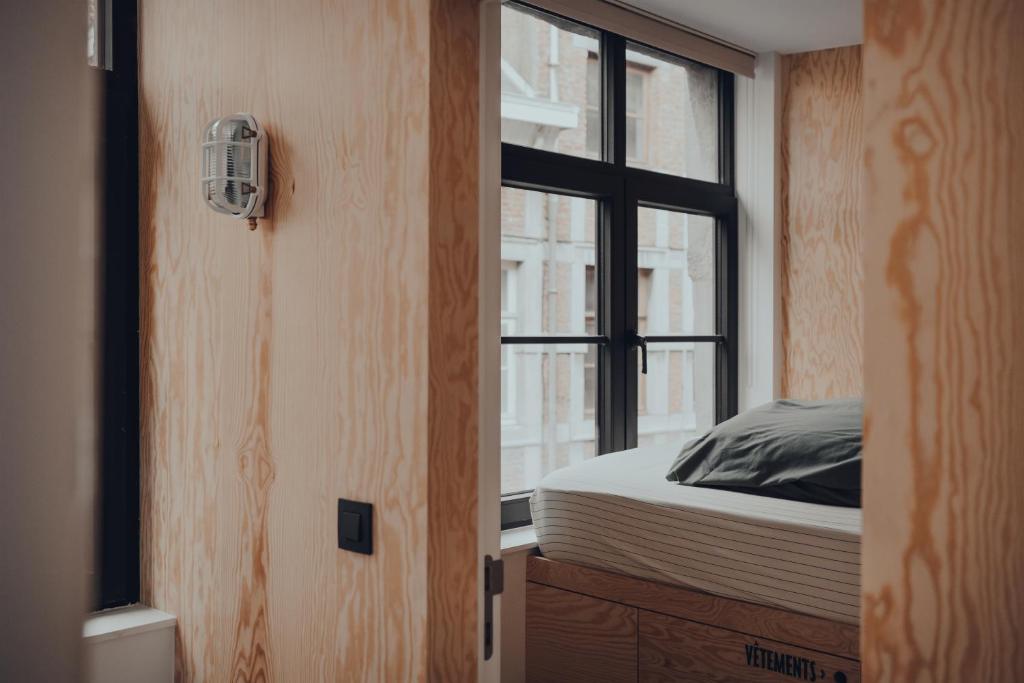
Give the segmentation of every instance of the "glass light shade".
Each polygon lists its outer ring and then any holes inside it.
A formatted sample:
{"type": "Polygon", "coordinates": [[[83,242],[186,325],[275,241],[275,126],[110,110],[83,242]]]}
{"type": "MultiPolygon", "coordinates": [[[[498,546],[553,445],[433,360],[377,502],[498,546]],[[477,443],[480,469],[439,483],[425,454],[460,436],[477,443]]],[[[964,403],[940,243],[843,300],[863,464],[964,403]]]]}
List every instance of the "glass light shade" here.
{"type": "Polygon", "coordinates": [[[244,219],[262,217],[267,189],[267,144],[265,132],[250,114],[241,113],[214,120],[208,125],[203,138],[202,189],[207,204],[216,211],[244,219]]]}

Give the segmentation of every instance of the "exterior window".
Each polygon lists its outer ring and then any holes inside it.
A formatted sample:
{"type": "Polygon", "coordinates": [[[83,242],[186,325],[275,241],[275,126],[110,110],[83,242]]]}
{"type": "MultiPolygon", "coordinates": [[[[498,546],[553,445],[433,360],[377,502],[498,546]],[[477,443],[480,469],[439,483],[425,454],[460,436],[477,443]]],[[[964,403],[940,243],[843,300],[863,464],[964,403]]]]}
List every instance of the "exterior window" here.
{"type": "Polygon", "coordinates": [[[637,285],[638,299],[637,307],[638,325],[637,329],[640,335],[644,335],[648,333],[647,325],[648,311],[650,307],[651,291],[654,270],[651,268],[644,268],[642,267],[638,269],[637,285]]]}
{"type": "Polygon", "coordinates": [[[529,524],[528,495],[546,473],[598,455],[658,443],[680,443],[736,412],[736,195],[730,183],[732,159],[719,157],[718,148],[731,149],[732,74],[681,59],[510,1],[502,6],[503,59],[501,236],[502,300],[502,527],[529,524]]]}
{"type": "MultiPolygon", "coordinates": [[[[642,337],[648,333],[647,322],[650,303],[651,287],[653,276],[653,268],[639,268],[637,287],[638,296],[637,313],[638,319],[637,330],[642,337]]],[[[647,376],[641,373],[638,377],[637,409],[639,417],[645,415],[647,411],[647,376]]]]}
{"type": "Polygon", "coordinates": [[[626,84],[626,156],[628,160],[642,163],[646,158],[647,133],[646,129],[647,119],[646,113],[647,71],[636,67],[627,67],[626,84]]]}
{"type": "Polygon", "coordinates": [[[600,156],[601,142],[601,112],[600,63],[597,53],[589,53],[587,61],[586,101],[586,151],[591,156],[596,157],[600,156]]]}
{"type": "Polygon", "coordinates": [[[596,324],[592,308],[587,307],[585,260],[593,255],[596,211],[593,200],[508,187],[501,188],[502,312],[502,492],[508,496],[531,490],[547,472],[596,455],[597,444],[593,421],[596,397],[585,388],[596,385],[596,361],[588,366],[586,358],[596,358],[596,345],[584,340],[596,324]]]}
{"type": "MultiPolygon", "coordinates": [[[[584,417],[593,418],[597,401],[597,348],[593,346],[588,346],[583,362],[584,372],[584,417]]],[[[596,311],[597,289],[596,267],[588,264],[585,268],[585,277],[584,290],[585,294],[584,311],[587,335],[597,335],[596,311]]]]}
{"type": "MultiPolygon", "coordinates": [[[[516,284],[517,266],[515,262],[504,261],[502,265],[501,282],[501,337],[515,336],[516,332],[517,313],[516,308],[516,284]]],[[[516,372],[515,355],[511,347],[502,345],[501,352],[501,410],[503,422],[514,422],[516,417],[516,372]]]]}
{"type": "Polygon", "coordinates": [[[716,344],[694,339],[715,334],[717,324],[716,311],[715,220],[711,217],[642,206],[637,209],[638,241],[637,306],[639,334],[651,339],[688,340],[648,343],[648,375],[639,375],[637,385],[638,445],[643,446],[675,441],[679,442],[698,437],[714,424],[716,396],[715,364],[716,344]]]}
{"type": "MultiPolygon", "coordinates": [[[[642,68],[630,65],[627,70],[626,137],[626,154],[629,161],[642,162],[646,157],[647,134],[646,97],[646,82],[650,69],[642,68]]],[[[601,141],[600,103],[601,99],[600,80],[600,66],[597,54],[591,53],[587,61],[586,116],[587,121],[586,134],[586,149],[589,155],[595,157],[600,155],[601,141]]]]}
{"type": "Polygon", "coordinates": [[[564,20],[523,5],[503,5],[501,12],[501,138],[503,142],[576,156],[599,157],[600,131],[600,96],[594,95],[595,117],[587,109],[590,86],[589,61],[598,61],[600,34],[597,30],[564,20]],[[590,139],[596,135],[599,143],[591,148],[590,139]]]}
{"type": "Polygon", "coordinates": [[[721,73],[713,68],[633,43],[627,43],[626,105],[627,111],[627,159],[630,164],[665,173],[714,182],[719,180],[719,122],[721,73]],[[657,131],[657,140],[650,139],[645,131],[657,131]]]}

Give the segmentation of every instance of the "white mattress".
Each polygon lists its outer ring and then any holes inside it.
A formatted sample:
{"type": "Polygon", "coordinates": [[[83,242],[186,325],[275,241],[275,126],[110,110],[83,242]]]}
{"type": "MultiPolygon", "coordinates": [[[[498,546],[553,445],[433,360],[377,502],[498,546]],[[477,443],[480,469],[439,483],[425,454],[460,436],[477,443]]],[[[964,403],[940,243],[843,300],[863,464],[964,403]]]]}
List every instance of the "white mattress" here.
{"type": "Polygon", "coordinates": [[[680,446],[671,444],[606,455],[551,473],[539,483],[530,501],[541,553],[547,557],[649,579],[687,586],[722,596],[768,605],[855,625],[859,620],[861,510],[798,502],[666,482],[665,476],[680,446]]]}

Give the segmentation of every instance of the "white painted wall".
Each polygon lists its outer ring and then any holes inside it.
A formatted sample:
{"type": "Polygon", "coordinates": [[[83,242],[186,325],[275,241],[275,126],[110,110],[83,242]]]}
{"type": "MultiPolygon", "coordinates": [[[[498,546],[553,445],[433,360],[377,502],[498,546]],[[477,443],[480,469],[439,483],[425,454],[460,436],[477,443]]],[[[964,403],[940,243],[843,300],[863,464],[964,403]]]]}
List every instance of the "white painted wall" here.
{"type": "Polygon", "coordinates": [[[58,683],[80,679],[82,622],[89,605],[89,561],[92,544],[92,490],[96,431],[94,386],[96,235],[94,189],[98,76],[86,64],[86,4],[81,0],[53,0],[49,2],[4,2],[0,23],[2,97],[0,101],[0,205],[4,214],[0,224],[0,606],[0,681],[42,681],[58,683]]]}
{"type": "Polygon", "coordinates": [[[610,0],[642,10],[697,30],[756,53],[793,53],[859,44],[863,42],[863,0],[695,0],[610,0]]]}
{"type": "Polygon", "coordinates": [[[739,347],[739,410],[745,410],[778,397],[781,378],[781,312],[779,276],[781,219],[780,210],[779,142],[781,119],[779,56],[774,53],[758,54],[754,79],[736,76],[736,185],[739,202],[739,347]]]}

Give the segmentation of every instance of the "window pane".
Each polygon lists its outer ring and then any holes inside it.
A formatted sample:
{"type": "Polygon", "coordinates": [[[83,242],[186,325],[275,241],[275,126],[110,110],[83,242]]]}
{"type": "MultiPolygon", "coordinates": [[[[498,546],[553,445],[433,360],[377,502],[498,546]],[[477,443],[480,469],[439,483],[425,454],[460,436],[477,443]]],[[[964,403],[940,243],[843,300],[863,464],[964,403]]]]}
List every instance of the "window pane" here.
{"type": "Polygon", "coordinates": [[[638,330],[641,335],[699,335],[716,333],[715,306],[715,218],[659,209],[638,207],[638,330]]]}
{"type": "Polygon", "coordinates": [[[600,109],[600,62],[596,53],[590,53],[587,62],[587,73],[586,100],[588,108],[600,109]]]}
{"type": "Polygon", "coordinates": [[[501,116],[501,138],[503,142],[544,149],[566,154],[596,158],[600,156],[600,123],[599,32],[514,3],[502,5],[501,116]]]}
{"type": "MultiPolygon", "coordinates": [[[[502,344],[500,357],[501,383],[501,411],[503,420],[515,419],[515,415],[516,395],[515,397],[516,384],[513,380],[515,373],[512,355],[508,346],[502,344]]],[[[507,336],[515,333],[514,322],[502,319],[501,332],[502,336],[507,336]]]]}
{"type": "Polygon", "coordinates": [[[627,60],[632,67],[627,76],[626,95],[628,112],[635,117],[635,132],[630,133],[627,121],[627,134],[638,140],[634,155],[627,154],[630,165],[697,179],[718,182],[718,73],[715,69],[630,43],[627,50],[627,60]]]}
{"type": "Polygon", "coordinates": [[[501,257],[506,269],[514,269],[515,277],[504,286],[508,288],[503,301],[509,301],[507,315],[516,317],[516,334],[530,336],[551,334],[564,335],[588,335],[588,312],[587,270],[596,264],[594,239],[596,220],[596,202],[592,200],[502,187],[502,236],[501,257]]]}
{"type": "Polygon", "coordinates": [[[682,444],[686,441],[701,436],[714,425],[715,385],[714,375],[715,363],[715,345],[711,343],[652,343],[648,345],[648,375],[638,374],[638,447],[667,443],[682,444]]]}
{"type": "Polygon", "coordinates": [[[502,495],[531,490],[542,477],[549,472],[593,457],[596,453],[596,435],[594,417],[595,392],[587,390],[588,386],[596,386],[596,367],[586,364],[591,344],[524,345],[503,344],[502,396],[514,397],[511,408],[503,412],[502,435],[502,495]],[[504,371],[506,364],[510,369],[507,375],[504,371]]]}
{"type": "MultiPolygon", "coordinates": [[[[589,345],[584,358],[584,407],[585,415],[592,417],[595,413],[597,398],[597,358],[598,350],[596,346],[589,345]]],[[[597,335],[597,291],[596,268],[589,264],[586,268],[585,283],[585,304],[586,334],[591,335],[597,335]]]]}
{"type": "Polygon", "coordinates": [[[626,103],[627,113],[637,114],[641,112],[643,107],[644,86],[645,72],[638,69],[627,69],[627,82],[626,103]]]}
{"type": "Polygon", "coordinates": [[[626,121],[626,147],[627,159],[631,161],[641,161],[644,155],[639,136],[640,134],[639,128],[640,122],[634,117],[627,116],[626,121]]]}

